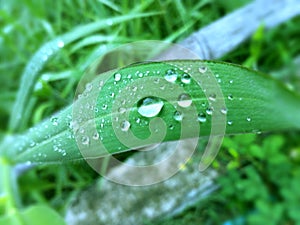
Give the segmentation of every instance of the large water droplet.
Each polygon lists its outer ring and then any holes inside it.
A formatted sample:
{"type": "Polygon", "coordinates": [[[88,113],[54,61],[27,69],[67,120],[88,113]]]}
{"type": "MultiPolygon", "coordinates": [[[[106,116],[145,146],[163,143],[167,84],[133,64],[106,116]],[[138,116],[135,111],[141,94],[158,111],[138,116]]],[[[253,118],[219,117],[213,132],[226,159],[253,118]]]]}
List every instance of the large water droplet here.
{"type": "Polygon", "coordinates": [[[121,130],[125,132],[128,131],[131,125],[127,120],[123,121],[122,121],[120,125],[121,130]]]}
{"type": "Polygon", "coordinates": [[[190,84],[191,82],[191,78],[189,74],[185,73],[181,76],[181,82],[185,84],[190,84]]]}
{"type": "Polygon", "coordinates": [[[182,113],[181,113],[177,111],[176,111],[173,116],[173,117],[176,121],[180,121],[184,118],[183,117],[182,113]]]}
{"type": "Polygon", "coordinates": [[[190,106],[192,104],[192,100],[190,96],[191,95],[189,95],[185,93],[181,94],[180,94],[178,98],[178,101],[177,102],[179,106],[184,107],[185,107],[185,108],[190,106]]]}
{"type": "Polygon", "coordinates": [[[206,114],[204,113],[199,113],[198,116],[198,121],[202,123],[206,122],[207,118],[206,120],[206,114]]]}
{"type": "Polygon", "coordinates": [[[166,71],[165,78],[168,82],[174,83],[177,79],[178,75],[176,71],[172,69],[170,69],[166,71]]]}
{"type": "Polygon", "coordinates": [[[138,104],[138,110],[139,114],[145,117],[153,117],[159,114],[159,113],[162,109],[164,105],[164,103],[160,98],[154,97],[149,97],[142,99],[138,104]]]}

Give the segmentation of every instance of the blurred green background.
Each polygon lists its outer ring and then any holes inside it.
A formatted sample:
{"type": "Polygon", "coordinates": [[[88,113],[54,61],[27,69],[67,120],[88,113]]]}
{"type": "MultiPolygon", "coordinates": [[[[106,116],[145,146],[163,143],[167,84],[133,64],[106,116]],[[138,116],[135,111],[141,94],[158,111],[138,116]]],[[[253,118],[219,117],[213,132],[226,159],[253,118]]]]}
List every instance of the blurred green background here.
{"type": "MultiPolygon", "coordinates": [[[[29,122],[23,125],[25,130],[65,106],[72,102],[76,86],[80,78],[80,72],[91,55],[100,50],[99,46],[111,47],[138,40],[166,40],[176,42],[182,40],[193,32],[251,1],[230,1],[212,0],[190,1],[170,0],[162,1],[146,0],[142,1],[74,0],[53,1],[49,0],[0,0],[0,126],[0,140],[7,132],[8,122],[19,85],[20,78],[28,61],[43,44],[71,30],[77,26],[105,19],[107,25],[99,31],[86,35],[66,46],[46,64],[42,71],[42,75],[36,85],[30,103],[33,112],[29,116],[29,122]],[[117,24],[111,23],[110,19],[123,15],[133,16],[150,11],[153,15],[124,20],[117,24]]],[[[280,133],[258,134],[246,134],[225,138],[222,148],[213,166],[221,175],[217,181],[219,188],[216,192],[197,205],[187,209],[176,217],[149,222],[149,224],[219,224],[234,220],[241,224],[300,224],[300,143],[299,132],[288,131],[280,133]]],[[[225,56],[221,60],[247,66],[267,73],[279,80],[290,88],[300,92],[299,64],[294,64],[294,59],[300,56],[300,16],[267,31],[262,27],[249,39],[235,50],[225,56]]],[[[20,177],[20,191],[25,205],[34,204],[38,202],[48,204],[63,215],[71,199],[81,190],[91,185],[98,176],[82,161],[61,165],[39,166],[20,177]]]]}

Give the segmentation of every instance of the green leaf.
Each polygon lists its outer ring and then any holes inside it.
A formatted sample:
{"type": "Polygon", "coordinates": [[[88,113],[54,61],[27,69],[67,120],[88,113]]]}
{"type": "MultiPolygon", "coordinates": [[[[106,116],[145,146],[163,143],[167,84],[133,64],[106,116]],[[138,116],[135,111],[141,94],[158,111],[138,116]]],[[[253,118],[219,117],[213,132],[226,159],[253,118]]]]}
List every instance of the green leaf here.
{"type": "Polygon", "coordinates": [[[17,96],[12,112],[12,114],[9,125],[10,131],[19,131],[21,126],[20,125],[25,123],[26,121],[23,120],[22,116],[24,112],[35,83],[39,76],[39,73],[52,56],[60,52],[63,47],[78,39],[79,39],[92,33],[105,28],[110,24],[119,24],[132,19],[151,16],[158,13],[148,12],[150,13],[142,13],[130,14],[106,19],[83,25],[76,27],[71,31],[60,36],[48,42],[41,47],[32,57],[26,67],[22,75],[20,87],[17,96]]]}
{"type": "Polygon", "coordinates": [[[54,211],[54,210],[47,206],[40,205],[36,205],[28,208],[22,212],[20,212],[16,217],[16,214],[12,214],[1,217],[0,218],[0,225],[38,225],[42,224],[45,225],[64,225],[66,224],[61,216],[54,211]]]}
{"type": "Polygon", "coordinates": [[[15,163],[30,162],[56,163],[71,160],[81,159],[83,157],[101,157],[111,153],[118,153],[148,145],[163,142],[201,136],[259,132],[300,128],[300,97],[288,90],[275,80],[264,74],[236,65],[213,61],[183,60],[179,61],[156,62],[135,64],[121,69],[107,72],[98,76],[90,83],[86,87],[80,98],[70,106],[23,134],[6,143],[7,157],[15,163]],[[139,108],[150,102],[150,108],[146,107],[148,115],[139,108]],[[178,102],[182,96],[184,101],[178,102]]]}

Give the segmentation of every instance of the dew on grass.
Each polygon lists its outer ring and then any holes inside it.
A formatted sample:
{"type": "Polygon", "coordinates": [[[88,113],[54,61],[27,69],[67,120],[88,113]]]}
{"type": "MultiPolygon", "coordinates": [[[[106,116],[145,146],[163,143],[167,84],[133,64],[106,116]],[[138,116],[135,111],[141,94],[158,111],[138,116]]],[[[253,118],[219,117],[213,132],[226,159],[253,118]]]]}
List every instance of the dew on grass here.
{"type": "Polygon", "coordinates": [[[182,121],[183,117],[182,113],[181,113],[177,111],[176,110],[173,116],[173,118],[177,121],[182,121]]]}
{"type": "Polygon", "coordinates": [[[159,114],[162,109],[164,105],[164,103],[162,100],[162,99],[155,97],[147,97],[143,99],[138,103],[138,113],[143,116],[146,117],[153,117],[159,114]]]}
{"type": "Polygon", "coordinates": [[[207,71],[207,67],[205,66],[200,66],[198,70],[199,70],[199,72],[203,74],[204,73],[207,71]]]}
{"type": "Polygon", "coordinates": [[[122,75],[120,73],[116,73],[115,75],[114,73],[114,80],[116,81],[120,81],[122,79],[122,75]]]}
{"type": "Polygon", "coordinates": [[[85,145],[89,145],[90,141],[90,140],[88,136],[82,136],[81,141],[82,144],[85,145]]]}
{"type": "Polygon", "coordinates": [[[125,120],[121,122],[120,126],[121,130],[125,132],[128,131],[131,125],[129,121],[125,120]]]}
{"type": "Polygon", "coordinates": [[[59,122],[58,124],[58,118],[54,117],[53,116],[50,120],[53,126],[58,126],[59,122]]]}
{"type": "Polygon", "coordinates": [[[189,74],[185,73],[181,76],[181,82],[185,84],[190,84],[191,82],[191,78],[189,74]]]}
{"type": "Polygon", "coordinates": [[[165,74],[165,78],[168,82],[175,83],[175,80],[176,82],[178,76],[177,72],[173,69],[168,69],[170,70],[167,70],[165,74]]]}
{"type": "Polygon", "coordinates": [[[199,113],[197,118],[200,123],[202,123],[206,122],[207,118],[206,120],[206,114],[204,113],[199,113]]]}
{"type": "Polygon", "coordinates": [[[220,110],[222,114],[226,115],[228,111],[227,108],[223,107],[225,108],[221,108],[221,110],[220,110]]]}
{"type": "Polygon", "coordinates": [[[185,108],[188,107],[192,104],[192,100],[190,96],[191,95],[189,95],[185,93],[181,94],[180,94],[177,100],[177,104],[180,106],[185,108]]]}
{"type": "Polygon", "coordinates": [[[213,108],[211,107],[207,108],[206,111],[207,115],[212,115],[213,113],[213,108]]]}

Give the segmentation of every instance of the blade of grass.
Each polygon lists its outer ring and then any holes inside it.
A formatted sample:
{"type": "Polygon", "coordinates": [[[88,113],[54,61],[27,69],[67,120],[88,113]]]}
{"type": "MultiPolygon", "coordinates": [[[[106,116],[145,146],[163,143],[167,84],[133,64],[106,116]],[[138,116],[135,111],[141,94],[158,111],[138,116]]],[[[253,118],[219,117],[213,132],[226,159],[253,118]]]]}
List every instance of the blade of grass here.
{"type": "MultiPolygon", "coordinates": [[[[174,119],[178,95],[173,95],[174,91],[167,88],[162,90],[159,85],[154,86],[150,83],[142,82],[143,78],[159,78],[163,85],[167,82],[164,78],[165,73],[170,69],[178,69],[179,76],[185,74],[179,68],[190,68],[190,74],[203,80],[201,71],[203,64],[210,72],[209,79],[216,79],[224,96],[216,96],[210,95],[208,100],[206,95],[216,87],[208,86],[207,90],[202,90],[198,83],[192,79],[190,84],[182,84],[179,77],[177,82],[191,97],[197,112],[205,114],[206,122],[200,124],[200,135],[207,136],[211,134],[212,128],[213,116],[225,118],[227,123],[226,134],[232,134],[250,132],[259,132],[292,129],[300,129],[300,97],[287,89],[278,82],[270,77],[255,71],[243,67],[221,62],[192,60],[172,61],[157,63],[136,64],[117,71],[124,76],[123,81],[117,84],[112,76],[116,71],[110,71],[97,77],[91,84],[92,90],[84,92],[82,97],[74,103],[73,108],[76,113],[72,115],[72,106],[69,107],[33,128],[26,133],[15,138],[13,143],[9,143],[2,148],[7,149],[7,156],[13,163],[30,162],[57,163],[70,160],[82,159],[82,155],[78,148],[88,151],[89,157],[100,157],[112,153],[124,152],[145,145],[152,144],[162,141],[179,140],[182,125],[174,119]],[[139,115],[137,103],[135,103],[124,108],[129,117],[130,129],[142,142],[137,142],[129,147],[124,144],[117,135],[121,127],[123,113],[113,109],[116,100],[110,97],[112,92],[118,95],[119,91],[134,83],[132,82],[141,82],[145,92],[147,85],[153,88],[149,96],[154,96],[159,93],[171,97],[169,101],[165,102],[159,117],[165,121],[166,127],[160,127],[159,132],[164,128],[166,133],[163,140],[147,138],[156,132],[148,130],[150,119],[139,115]],[[214,110],[212,115],[208,110],[211,103],[224,101],[226,105],[222,112],[214,110]],[[104,85],[99,94],[99,85],[102,81],[106,81],[104,85]],[[114,118],[120,118],[119,122],[114,126],[114,118]],[[142,78],[137,75],[141,73],[148,74],[142,78]],[[94,121],[96,125],[96,130],[90,123],[94,121]],[[96,103],[94,109],[89,107],[96,103]],[[132,78],[126,78],[131,73],[132,78]],[[140,123],[135,121],[140,117],[140,123]]],[[[197,116],[186,117],[187,128],[197,121],[197,116]]],[[[184,138],[199,136],[197,132],[191,133],[184,138]]],[[[128,91],[119,95],[125,97],[133,91],[128,91]]],[[[216,130],[213,135],[217,135],[221,131],[216,130]]]]}
{"type": "Polygon", "coordinates": [[[130,20],[137,18],[148,17],[159,13],[153,12],[143,13],[130,14],[98,21],[85,25],[79,26],[75,28],[71,31],[65,34],[60,36],[53,40],[43,45],[33,56],[27,65],[22,75],[20,87],[17,96],[12,112],[9,123],[9,128],[10,132],[18,132],[21,126],[19,125],[26,123],[22,118],[25,108],[34,85],[39,76],[39,73],[45,64],[53,55],[58,53],[62,47],[66,46],[72,42],[89,34],[99,30],[105,28],[111,24],[116,25],[124,22],[130,20]]]}

